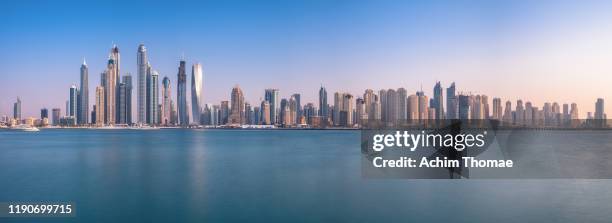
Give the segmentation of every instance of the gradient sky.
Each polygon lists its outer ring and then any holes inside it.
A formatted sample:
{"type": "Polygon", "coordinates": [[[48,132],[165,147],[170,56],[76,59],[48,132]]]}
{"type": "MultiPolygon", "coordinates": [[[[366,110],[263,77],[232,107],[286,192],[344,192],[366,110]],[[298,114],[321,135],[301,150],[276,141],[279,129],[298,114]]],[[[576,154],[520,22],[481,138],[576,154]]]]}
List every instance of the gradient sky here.
{"type": "MultiPolygon", "coordinates": [[[[176,96],[176,77],[178,61],[183,52],[189,64],[202,62],[204,70],[204,102],[217,104],[221,100],[228,100],[232,87],[238,83],[245,93],[247,101],[257,105],[266,88],[279,88],[283,98],[297,92],[302,94],[302,103],[316,102],[318,88],[323,83],[330,96],[336,91],[346,91],[360,96],[366,88],[378,89],[404,87],[411,93],[422,87],[429,96],[436,79],[446,87],[454,80],[460,91],[484,94],[515,102],[519,98],[533,103],[540,108],[545,101],[564,103],[578,102],[581,117],[593,111],[596,97],[611,99],[612,89],[612,1],[456,1],[359,0],[213,1],[188,2],[184,1],[40,1],[15,1],[4,3],[0,15],[0,114],[12,115],[12,104],[18,96],[23,100],[23,116],[38,116],[41,107],[65,109],[70,85],[79,83],[79,68],[83,58],[88,61],[90,76],[90,107],[112,43],[118,44],[121,52],[122,73],[129,72],[136,76],[136,53],[139,42],[147,46],[151,64],[161,75],[170,77],[173,83],[173,97],[176,96]]],[[[606,113],[612,113],[612,106],[607,106],[606,113]]]]}

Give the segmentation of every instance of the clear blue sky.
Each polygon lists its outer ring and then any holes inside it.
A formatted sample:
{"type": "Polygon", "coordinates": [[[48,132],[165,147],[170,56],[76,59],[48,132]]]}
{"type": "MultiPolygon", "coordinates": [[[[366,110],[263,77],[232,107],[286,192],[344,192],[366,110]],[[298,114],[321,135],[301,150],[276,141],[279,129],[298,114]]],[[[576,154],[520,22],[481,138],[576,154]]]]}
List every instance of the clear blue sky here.
{"type": "Polygon", "coordinates": [[[296,0],[274,1],[141,1],[108,1],[16,1],[3,3],[0,19],[0,114],[10,115],[16,96],[22,97],[24,116],[38,117],[40,107],[64,109],[70,86],[79,82],[79,65],[85,57],[90,69],[90,103],[113,41],[120,46],[123,72],[136,73],[136,52],[139,42],[147,46],[151,64],[161,75],[170,77],[175,88],[178,59],[184,52],[189,64],[200,61],[204,67],[204,102],[213,103],[228,99],[232,87],[238,83],[244,90],[248,102],[257,103],[265,88],[279,88],[283,97],[297,92],[302,94],[304,103],[316,101],[318,87],[322,84],[326,86],[330,95],[337,91],[347,91],[360,96],[365,88],[379,89],[404,87],[412,93],[422,86],[428,95],[435,81],[440,79],[444,87],[456,80],[459,89],[514,101],[519,98],[541,107],[544,101],[578,102],[581,116],[593,110],[596,97],[610,97],[612,89],[612,4],[601,1],[409,1],[405,0],[387,1],[296,0]]]}

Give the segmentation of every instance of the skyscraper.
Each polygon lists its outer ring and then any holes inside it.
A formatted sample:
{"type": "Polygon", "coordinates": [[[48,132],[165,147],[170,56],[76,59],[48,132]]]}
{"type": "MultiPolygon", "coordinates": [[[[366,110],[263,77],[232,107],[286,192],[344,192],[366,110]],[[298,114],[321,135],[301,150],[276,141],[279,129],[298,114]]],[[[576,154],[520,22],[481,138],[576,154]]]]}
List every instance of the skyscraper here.
{"type": "Polygon", "coordinates": [[[266,125],[267,125],[271,124],[270,115],[270,105],[268,101],[264,100],[261,104],[261,124],[266,125]]]}
{"type": "Polygon", "coordinates": [[[122,81],[120,87],[120,103],[121,101],[120,108],[120,118],[119,116],[120,123],[127,124],[132,124],[132,77],[130,73],[128,73],[122,77],[122,81]]]}
{"type": "Polygon", "coordinates": [[[52,124],[55,125],[59,125],[59,122],[61,114],[61,110],[58,108],[53,108],[52,111],[52,124]]]}
{"type": "Polygon", "coordinates": [[[221,101],[221,103],[219,111],[219,123],[222,125],[228,124],[229,115],[230,113],[229,102],[227,101],[221,101]]]}
{"type": "Polygon", "coordinates": [[[321,85],[319,92],[319,110],[318,115],[323,117],[326,118],[328,117],[328,108],[329,106],[327,102],[327,93],[326,89],[322,86],[321,85]]]}
{"type": "Polygon", "coordinates": [[[387,92],[385,89],[381,89],[379,92],[379,97],[381,105],[381,119],[383,122],[387,122],[388,120],[388,109],[387,96],[387,92]]]}
{"type": "Polygon", "coordinates": [[[46,108],[42,108],[41,111],[40,118],[41,120],[47,118],[48,118],[48,109],[46,108]]]}
{"type": "Polygon", "coordinates": [[[334,95],[334,105],[332,117],[333,123],[335,126],[339,126],[340,124],[340,112],[342,109],[343,94],[339,92],[335,92],[334,95]]]}
{"type": "Polygon", "coordinates": [[[120,55],[118,46],[114,43],[112,48],[110,52],[114,61],[114,84],[115,88],[114,109],[115,123],[120,123],[121,113],[122,112],[120,108],[122,103],[121,99],[122,99],[120,92],[121,91],[120,86],[121,82],[120,73],[120,55]]]}
{"type": "Polygon", "coordinates": [[[512,112],[511,101],[507,101],[505,105],[503,117],[503,120],[505,125],[509,125],[513,124],[514,118],[512,114],[512,112]]]}
{"type": "Polygon", "coordinates": [[[501,99],[499,98],[493,98],[493,115],[492,119],[494,119],[500,121],[502,120],[503,114],[501,102],[501,99]]]}
{"type": "Polygon", "coordinates": [[[179,124],[182,126],[189,126],[189,113],[187,103],[187,93],[186,78],[187,80],[186,73],[186,64],[184,60],[181,60],[179,64],[177,78],[177,95],[178,105],[177,105],[179,124]]]}
{"type": "Polygon", "coordinates": [[[399,110],[400,103],[399,99],[398,94],[394,89],[388,89],[386,93],[387,97],[386,104],[387,105],[386,109],[387,117],[386,122],[389,123],[393,123],[393,124],[397,123],[399,117],[399,113],[400,109],[399,110]]]}
{"type": "Polygon", "coordinates": [[[459,119],[464,120],[468,120],[473,116],[471,115],[472,109],[472,103],[473,97],[470,95],[459,95],[458,98],[458,113],[459,119]]]}
{"type": "Polygon", "coordinates": [[[113,53],[110,53],[106,71],[105,91],[104,89],[105,95],[105,111],[106,123],[111,125],[116,123],[116,113],[117,115],[116,106],[116,95],[117,89],[116,82],[117,84],[117,79],[115,59],[113,53]]]}
{"type": "Polygon", "coordinates": [[[295,99],[296,105],[295,107],[296,111],[296,115],[295,120],[296,118],[296,124],[300,116],[302,116],[302,110],[301,99],[301,95],[299,93],[295,93],[291,96],[295,99]]]}
{"type": "Polygon", "coordinates": [[[200,63],[195,63],[192,67],[191,88],[191,92],[192,114],[192,122],[196,124],[200,124],[201,109],[202,97],[202,74],[203,76],[202,70],[202,66],[200,63]]]}
{"type": "Polygon", "coordinates": [[[146,48],[144,44],[140,44],[138,48],[137,55],[137,73],[138,83],[137,104],[138,106],[137,111],[138,123],[141,124],[146,122],[146,106],[147,100],[146,96],[147,70],[147,65],[148,61],[146,48]]]}
{"type": "Polygon", "coordinates": [[[96,100],[95,105],[96,109],[95,114],[96,112],[96,124],[97,126],[101,126],[105,124],[105,111],[104,106],[105,108],[105,101],[104,103],[106,93],[104,92],[105,88],[101,86],[97,86],[99,87],[96,87],[96,100]]]}
{"type": "Polygon", "coordinates": [[[371,120],[375,120],[374,115],[372,111],[372,104],[374,101],[375,94],[374,93],[372,89],[366,89],[363,96],[364,103],[365,107],[365,111],[364,111],[367,115],[367,119],[371,120]]]}
{"type": "Polygon", "coordinates": [[[232,89],[231,96],[231,110],[229,119],[229,123],[232,124],[244,124],[244,115],[245,107],[244,96],[242,91],[238,85],[237,85],[232,89]]]}
{"type": "Polygon", "coordinates": [[[69,96],[69,116],[74,117],[76,117],[77,109],[77,100],[78,92],[77,87],[74,85],[72,85],[70,89],[69,96]]]}
{"type": "Polygon", "coordinates": [[[458,100],[456,96],[456,89],[454,81],[447,89],[447,113],[446,118],[451,119],[457,119],[459,118],[458,113],[459,108],[458,107],[458,100]]]}
{"type": "Polygon", "coordinates": [[[88,67],[85,60],[83,60],[83,63],[80,68],[80,86],[78,102],[77,119],[78,124],[83,125],[89,123],[88,117],[89,109],[89,97],[88,84],[89,86],[88,77],[88,67]]]}
{"type": "Polygon", "coordinates": [[[601,120],[605,119],[604,108],[604,99],[602,98],[598,98],[595,105],[594,119],[601,120]]]}
{"type": "Polygon", "coordinates": [[[403,121],[407,120],[407,92],[405,88],[399,88],[398,90],[397,88],[398,112],[397,118],[399,121],[403,121]]]}
{"type": "Polygon", "coordinates": [[[158,117],[159,113],[158,109],[159,99],[159,79],[158,81],[159,75],[156,70],[152,70],[148,76],[147,83],[147,100],[148,98],[147,107],[147,123],[150,125],[155,125],[159,123],[158,117]]]}
{"type": "Polygon", "coordinates": [[[421,89],[421,91],[417,91],[416,94],[418,97],[418,105],[419,109],[418,112],[419,120],[427,120],[429,116],[429,112],[428,107],[429,109],[428,103],[429,105],[429,100],[427,96],[426,97],[424,93],[421,89]]]}
{"type": "Polygon", "coordinates": [[[162,83],[162,117],[161,124],[166,125],[172,124],[172,120],[171,116],[172,112],[171,101],[171,83],[169,78],[168,77],[164,77],[162,83]]]}
{"type": "Polygon", "coordinates": [[[270,118],[271,124],[276,124],[279,118],[280,107],[279,100],[279,90],[277,89],[266,89],[265,92],[265,100],[269,102],[270,106],[270,118]]]}
{"type": "Polygon", "coordinates": [[[342,102],[340,110],[340,125],[343,126],[348,127],[352,127],[353,125],[353,119],[354,101],[355,101],[352,95],[348,93],[343,93],[342,96],[342,102]]]}
{"type": "Polygon", "coordinates": [[[20,121],[22,116],[21,115],[21,101],[19,97],[18,97],[16,102],[14,103],[13,112],[13,118],[19,121],[20,121]]]}
{"type": "MultiPolygon", "coordinates": [[[[433,91],[434,96],[433,98],[431,107],[435,108],[435,119],[437,120],[444,119],[445,114],[444,113],[444,109],[443,102],[444,104],[443,95],[443,87],[442,89],[441,84],[438,80],[435,85],[433,91]]],[[[454,84],[453,87],[454,89],[454,84]]]]}

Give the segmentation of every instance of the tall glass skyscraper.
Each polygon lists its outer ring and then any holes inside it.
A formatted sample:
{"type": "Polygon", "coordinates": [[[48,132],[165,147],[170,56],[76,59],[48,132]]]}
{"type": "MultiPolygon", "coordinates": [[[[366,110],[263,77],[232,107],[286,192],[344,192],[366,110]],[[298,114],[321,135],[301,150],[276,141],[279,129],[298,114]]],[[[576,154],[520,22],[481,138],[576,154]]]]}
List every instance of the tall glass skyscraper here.
{"type": "Polygon", "coordinates": [[[118,47],[116,44],[113,44],[111,51],[112,58],[114,59],[114,74],[115,84],[114,82],[115,90],[115,106],[114,104],[115,110],[115,114],[114,112],[115,117],[115,121],[116,123],[120,123],[120,119],[121,113],[120,108],[122,103],[120,95],[120,86],[121,82],[120,75],[120,55],[118,47]]]}
{"type": "Polygon", "coordinates": [[[447,89],[447,111],[446,118],[451,119],[459,119],[459,104],[458,99],[456,95],[456,89],[454,81],[447,89]]]}
{"type": "Polygon", "coordinates": [[[244,124],[245,122],[244,114],[245,108],[244,96],[242,91],[239,86],[235,86],[232,90],[231,95],[231,109],[230,113],[229,122],[231,124],[244,124]]]}
{"type": "Polygon", "coordinates": [[[72,85],[70,89],[69,96],[69,116],[76,117],[77,109],[77,101],[78,91],[76,86],[74,85],[72,85]]]}
{"type": "Polygon", "coordinates": [[[327,118],[328,116],[328,110],[329,106],[327,100],[327,93],[326,89],[322,86],[321,85],[319,92],[319,110],[318,115],[327,118]]]}
{"type": "Polygon", "coordinates": [[[16,102],[14,103],[13,112],[13,118],[17,120],[21,120],[21,101],[19,97],[18,97],[16,102]]]}
{"type": "Polygon", "coordinates": [[[120,115],[121,117],[122,122],[120,123],[129,124],[133,123],[132,118],[132,87],[133,89],[132,81],[132,77],[130,73],[128,73],[122,77],[122,82],[121,84],[122,88],[121,101],[121,105],[123,109],[120,115]]]}
{"type": "Polygon", "coordinates": [[[435,87],[434,85],[433,93],[434,93],[432,102],[431,107],[435,108],[435,119],[438,120],[444,119],[444,109],[443,102],[444,104],[443,97],[443,89],[440,82],[436,82],[435,87]]]}
{"type": "Polygon", "coordinates": [[[177,99],[178,103],[177,105],[179,124],[182,126],[189,126],[189,113],[187,103],[187,96],[186,91],[187,93],[186,78],[187,80],[186,73],[186,62],[182,59],[179,64],[177,78],[177,99]]]}
{"type": "Polygon", "coordinates": [[[192,114],[192,122],[196,124],[200,124],[201,111],[202,95],[202,77],[203,73],[202,72],[202,66],[200,63],[195,63],[192,67],[191,88],[191,92],[192,114]]]}
{"type": "Polygon", "coordinates": [[[106,120],[107,124],[115,124],[116,122],[117,111],[116,110],[117,89],[117,85],[116,63],[115,65],[116,60],[112,52],[109,56],[106,73],[105,90],[105,112],[106,120]]]}
{"type": "Polygon", "coordinates": [[[171,83],[169,78],[168,77],[164,77],[162,81],[162,118],[159,122],[164,125],[168,125],[172,123],[172,119],[171,94],[171,83]]]}
{"type": "Polygon", "coordinates": [[[144,44],[140,44],[138,48],[137,55],[137,77],[138,82],[137,105],[137,123],[141,124],[146,122],[146,104],[147,100],[146,95],[147,71],[147,52],[146,48],[144,44]]]}
{"type": "Polygon", "coordinates": [[[158,112],[159,96],[159,84],[158,86],[159,80],[158,81],[159,75],[157,71],[153,70],[148,76],[147,83],[147,96],[148,100],[147,105],[147,123],[151,125],[155,125],[159,123],[158,120],[158,116],[159,110],[158,112]]]}
{"type": "Polygon", "coordinates": [[[89,113],[88,109],[89,105],[88,76],[88,67],[85,60],[83,60],[83,63],[80,68],[80,86],[78,102],[77,119],[78,124],[84,125],[89,123],[89,117],[88,113],[89,113]]]}
{"type": "Polygon", "coordinates": [[[277,89],[266,89],[265,92],[265,100],[269,102],[270,106],[270,120],[271,124],[276,124],[278,121],[279,111],[279,90],[277,89]]]}

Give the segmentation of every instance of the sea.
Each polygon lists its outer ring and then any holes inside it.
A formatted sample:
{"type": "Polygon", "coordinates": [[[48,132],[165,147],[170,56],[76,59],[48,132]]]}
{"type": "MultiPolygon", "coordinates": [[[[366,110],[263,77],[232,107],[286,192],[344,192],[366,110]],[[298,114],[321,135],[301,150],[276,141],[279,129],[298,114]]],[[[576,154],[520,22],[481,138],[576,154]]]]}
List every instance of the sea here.
{"type": "MultiPolygon", "coordinates": [[[[455,222],[612,222],[612,180],[598,179],[375,179],[362,176],[362,159],[360,145],[360,130],[273,130],[199,129],[121,130],[87,129],[43,129],[38,132],[0,130],[0,202],[72,202],[75,206],[75,217],[28,217],[0,218],[0,222],[455,222]]],[[[612,131],[599,133],[594,143],[601,143],[601,138],[612,143],[612,131]]]]}

